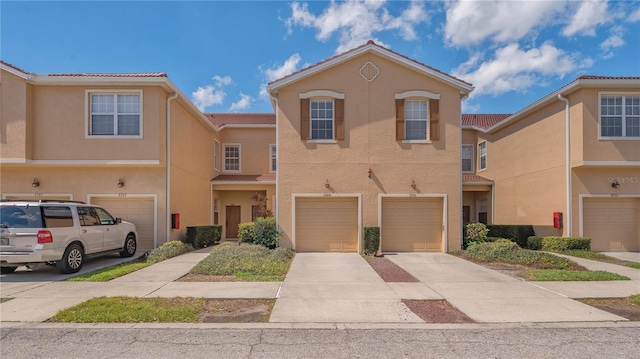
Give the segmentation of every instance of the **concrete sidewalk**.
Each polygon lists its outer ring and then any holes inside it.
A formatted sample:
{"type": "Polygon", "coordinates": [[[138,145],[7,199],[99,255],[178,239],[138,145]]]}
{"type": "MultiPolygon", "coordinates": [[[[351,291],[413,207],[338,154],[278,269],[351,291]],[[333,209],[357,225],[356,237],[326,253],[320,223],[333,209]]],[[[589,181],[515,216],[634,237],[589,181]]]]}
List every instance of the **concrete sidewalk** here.
{"type": "MultiPolygon", "coordinates": [[[[0,322],[43,322],[61,310],[95,297],[105,296],[178,297],[277,299],[271,318],[271,323],[368,323],[372,324],[395,323],[423,323],[402,303],[402,299],[445,299],[476,321],[486,323],[620,321],[624,319],[569,299],[587,297],[621,297],[640,292],[638,281],[592,282],[552,282],[536,283],[524,282],[444,253],[408,253],[390,254],[385,256],[422,281],[418,283],[385,283],[360,255],[353,253],[298,253],[284,282],[175,282],[208,255],[209,248],[176,257],[108,282],[0,282],[0,296],[16,298],[0,304],[0,322]]],[[[616,266],[616,270],[640,272],[626,267],[616,266]]],[[[587,267],[601,264],[588,263],[587,267]]]]}

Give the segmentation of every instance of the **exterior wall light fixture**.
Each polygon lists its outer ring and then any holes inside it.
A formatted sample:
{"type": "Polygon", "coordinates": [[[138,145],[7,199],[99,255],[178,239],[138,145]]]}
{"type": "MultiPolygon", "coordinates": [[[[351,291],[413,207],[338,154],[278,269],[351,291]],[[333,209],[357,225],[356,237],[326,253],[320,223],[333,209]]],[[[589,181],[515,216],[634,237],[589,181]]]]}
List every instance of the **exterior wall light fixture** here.
{"type": "Polygon", "coordinates": [[[325,182],[325,188],[329,189],[330,187],[330,183],[329,185],[328,178],[325,182]]]}
{"type": "Polygon", "coordinates": [[[34,178],[32,183],[32,187],[39,187],[40,185],[40,183],[38,179],[36,178],[34,178]]]}
{"type": "Polygon", "coordinates": [[[416,189],[416,185],[415,180],[412,180],[411,183],[411,188],[415,190],[416,189]]]}
{"type": "Polygon", "coordinates": [[[117,186],[119,188],[123,188],[125,185],[125,183],[123,179],[121,178],[119,178],[117,186]]]}
{"type": "Polygon", "coordinates": [[[620,187],[620,184],[618,180],[616,179],[611,183],[611,187],[613,188],[617,188],[616,189],[620,187]]]}
{"type": "Polygon", "coordinates": [[[372,171],[370,167],[368,168],[367,169],[367,174],[368,178],[371,178],[371,175],[372,171]]]}

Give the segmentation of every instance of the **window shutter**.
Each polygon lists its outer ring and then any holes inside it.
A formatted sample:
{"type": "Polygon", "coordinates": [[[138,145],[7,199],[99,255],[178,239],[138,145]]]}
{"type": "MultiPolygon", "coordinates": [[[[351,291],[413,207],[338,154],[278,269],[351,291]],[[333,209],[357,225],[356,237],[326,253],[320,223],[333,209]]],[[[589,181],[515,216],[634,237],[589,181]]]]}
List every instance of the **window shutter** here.
{"type": "Polygon", "coordinates": [[[302,140],[310,140],[310,99],[300,99],[300,135],[302,140]]]}
{"type": "Polygon", "coordinates": [[[404,99],[396,99],[396,140],[405,140],[405,135],[404,131],[405,127],[405,103],[404,99]]]}
{"type": "Polygon", "coordinates": [[[335,125],[335,140],[344,140],[344,99],[334,99],[335,109],[335,115],[334,119],[335,125]]]}
{"type": "Polygon", "coordinates": [[[429,107],[430,115],[429,113],[430,130],[430,134],[429,139],[433,141],[439,140],[439,100],[430,99],[429,102],[429,107]]]}

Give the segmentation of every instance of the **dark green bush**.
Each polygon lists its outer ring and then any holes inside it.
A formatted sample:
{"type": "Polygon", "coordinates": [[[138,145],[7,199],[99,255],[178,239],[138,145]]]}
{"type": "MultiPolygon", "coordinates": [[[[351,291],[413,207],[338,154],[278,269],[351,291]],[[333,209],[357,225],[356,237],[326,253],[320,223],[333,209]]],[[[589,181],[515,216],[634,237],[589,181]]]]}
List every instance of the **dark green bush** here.
{"type": "Polygon", "coordinates": [[[543,250],[557,252],[557,251],[572,250],[590,250],[590,244],[591,240],[590,238],[576,237],[563,237],[549,236],[543,238],[541,248],[543,250]]]}
{"type": "Polygon", "coordinates": [[[520,247],[525,248],[527,245],[528,238],[535,235],[535,233],[532,225],[488,225],[487,227],[489,231],[488,234],[489,237],[499,237],[508,239],[518,244],[520,247]]]}
{"type": "Polygon", "coordinates": [[[209,225],[205,226],[193,226],[187,227],[185,243],[192,245],[196,249],[205,247],[210,246],[216,243],[220,242],[221,238],[222,230],[222,226],[216,225],[209,225]]]}
{"type": "Polygon", "coordinates": [[[255,231],[253,243],[256,244],[262,245],[270,249],[275,249],[278,245],[280,233],[278,232],[276,223],[275,218],[257,218],[254,223],[255,223],[255,231]]]}
{"type": "Polygon", "coordinates": [[[372,256],[376,254],[379,248],[380,240],[380,227],[364,227],[364,254],[372,256]]]}
{"type": "Polygon", "coordinates": [[[527,248],[531,249],[532,250],[540,250],[542,247],[542,238],[544,237],[534,236],[529,236],[527,240],[527,248]]]}
{"type": "Polygon", "coordinates": [[[489,242],[481,243],[470,246],[467,250],[463,251],[463,255],[467,258],[484,262],[497,262],[526,265],[541,269],[584,269],[568,259],[564,258],[548,253],[539,252],[527,249],[520,248],[516,243],[509,241],[507,242],[502,241],[493,243],[489,242]]]}
{"type": "Polygon", "coordinates": [[[239,226],[238,237],[241,243],[253,243],[253,241],[255,237],[255,223],[253,222],[246,222],[248,223],[243,223],[239,224],[239,226]]]}
{"type": "Polygon", "coordinates": [[[173,240],[163,244],[159,247],[152,250],[147,254],[147,262],[156,263],[176,256],[190,251],[195,250],[191,244],[186,244],[180,241],[173,240]]]}

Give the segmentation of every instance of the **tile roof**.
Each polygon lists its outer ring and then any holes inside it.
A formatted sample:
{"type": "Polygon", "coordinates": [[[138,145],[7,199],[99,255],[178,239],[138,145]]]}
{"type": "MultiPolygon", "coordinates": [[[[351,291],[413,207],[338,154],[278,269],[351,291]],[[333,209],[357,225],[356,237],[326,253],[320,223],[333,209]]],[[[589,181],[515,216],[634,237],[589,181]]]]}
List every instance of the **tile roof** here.
{"type": "Polygon", "coordinates": [[[48,74],[44,76],[52,77],[168,77],[166,73],[160,72],[144,72],[142,73],[78,73],[66,74],[62,73],[56,74],[48,74]]]}
{"type": "Polygon", "coordinates": [[[424,64],[406,56],[389,49],[377,44],[373,40],[369,40],[364,44],[336,55],[297,71],[270,82],[266,85],[269,86],[275,82],[279,82],[285,79],[296,75],[303,72],[307,71],[320,65],[331,61],[337,58],[347,55],[363,48],[367,46],[372,45],[378,48],[392,53],[397,56],[401,57],[414,63],[418,65],[423,66],[441,74],[447,77],[471,86],[472,84],[439,70],[430,66],[424,64]]]}
{"type": "Polygon", "coordinates": [[[470,174],[463,174],[462,177],[462,182],[465,183],[484,182],[495,182],[492,180],[481,176],[470,174]]]}
{"type": "Polygon", "coordinates": [[[274,113],[205,113],[205,115],[212,123],[218,127],[221,127],[227,125],[276,125],[276,117],[274,113]]]}
{"type": "Polygon", "coordinates": [[[1,63],[9,67],[13,68],[13,69],[24,73],[25,74],[29,74],[29,72],[14,65],[8,63],[4,61],[0,60],[0,64],[1,63]]]}
{"type": "Polygon", "coordinates": [[[511,114],[461,114],[461,121],[463,126],[473,126],[485,129],[489,128],[494,125],[507,118],[511,116],[511,114]]]}
{"type": "Polygon", "coordinates": [[[583,79],[598,80],[639,80],[640,82],[640,77],[626,76],[604,76],[586,75],[582,75],[577,78],[577,80],[583,79]]]}
{"type": "Polygon", "coordinates": [[[214,182],[276,182],[276,174],[270,174],[248,175],[229,175],[223,174],[216,177],[211,180],[214,182]]]}

